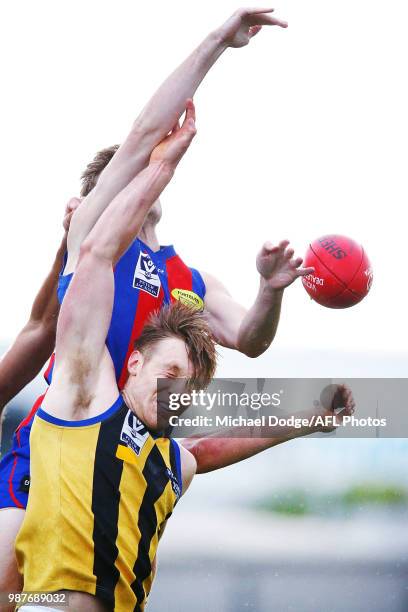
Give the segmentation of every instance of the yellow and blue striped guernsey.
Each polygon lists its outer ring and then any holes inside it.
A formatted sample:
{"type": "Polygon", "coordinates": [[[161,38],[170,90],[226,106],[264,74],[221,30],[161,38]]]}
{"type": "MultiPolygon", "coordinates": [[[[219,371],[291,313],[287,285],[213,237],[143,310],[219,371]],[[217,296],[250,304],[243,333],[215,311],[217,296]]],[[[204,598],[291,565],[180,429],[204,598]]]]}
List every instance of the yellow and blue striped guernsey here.
{"type": "Polygon", "coordinates": [[[142,611],[152,583],[152,562],[155,556],[161,527],[171,514],[181,494],[180,450],[176,442],[167,438],[155,438],[119,397],[111,408],[97,417],[80,421],[66,421],[53,417],[41,409],[37,413],[31,433],[31,485],[26,515],[17,539],[16,547],[19,569],[24,575],[24,591],[37,591],[78,590],[95,595],[104,601],[110,610],[117,612],[142,611]]]}

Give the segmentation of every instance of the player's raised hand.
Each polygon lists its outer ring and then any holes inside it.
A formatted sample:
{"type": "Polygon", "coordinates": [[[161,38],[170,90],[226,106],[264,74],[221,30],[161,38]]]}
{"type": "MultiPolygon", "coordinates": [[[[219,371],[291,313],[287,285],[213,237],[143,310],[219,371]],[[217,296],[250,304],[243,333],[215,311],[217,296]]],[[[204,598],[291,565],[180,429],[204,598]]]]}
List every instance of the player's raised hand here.
{"type": "Polygon", "coordinates": [[[321,398],[321,405],[317,406],[315,410],[316,416],[324,417],[324,418],[328,417],[326,425],[323,425],[318,428],[321,433],[329,433],[335,430],[343,421],[344,417],[353,415],[355,410],[355,401],[351,390],[346,384],[340,384],[338,385],[330,385],[326,390],[325,396],[321,398]]]}
{"type": "Polygon", "coordinates": [[[274,9],[270,8],[239,8],[215,33],[225,45],[236,48],[245,46],[250,42],[251,38],[257,34],[262,28],[262,26],[278,26],[284,28],[288,25],[286,21],[283,21],[272,16],[274,9]]]}
{"type": "Polygon", "coordinates": [[[332,410],[340,410],[337,414],[338,418],[342,419],[345,416],[350,416],[354,413],[355,409],[355,401],[351,390],[348,386],[344,384],[339,384],[337,389],[332,402],[332,410]]]}
{"type": "Polygon", "coordinates": [[[299,257],[294,257],[294,250],[289,247],[289,240],[283,240],[276,246],[269,242],[265,242],[256,259],[257,269],[261,276],[272,289],[284,289],[296,280],[298,277],[305,276],[314,272],[314,267],[302,268],[301,266],[303,259],[299,257]]]}
{"type": "Polygon", "coordinates": [[[193,102],[190,98],[186,103],[186,108],[185,117],[182,125],[180,128],[178,121],[175,125],[169,135],[156,146],[151,155],[150,162],[156,162],[161,161],[167,163],[170,167],[175,168],[178,164],[191,143],[196,133],[195,116],[195,107],[193,102]]]}

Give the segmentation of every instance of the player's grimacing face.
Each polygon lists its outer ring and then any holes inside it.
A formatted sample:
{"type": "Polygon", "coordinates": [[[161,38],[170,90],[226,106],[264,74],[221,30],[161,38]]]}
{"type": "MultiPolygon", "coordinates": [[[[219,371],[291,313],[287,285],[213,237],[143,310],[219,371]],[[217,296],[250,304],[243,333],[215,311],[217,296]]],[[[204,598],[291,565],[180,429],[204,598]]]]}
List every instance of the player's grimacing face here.
{"type": "Polygon", "coordinates": [[[185,343],[179,338],[174,337],[161,340],[152,346],[146,356],[135,351],[134,358],[138,357],[137,363],[129,368],[130,377],[129,381],[132,391],[132,396],[136,402],[140,418],[150,429],[155,430],[157,426],[157,379],[180,379],[181,386],[185,387],[187,381],[193,374],[193,367],[190,361],[185,343]]]}

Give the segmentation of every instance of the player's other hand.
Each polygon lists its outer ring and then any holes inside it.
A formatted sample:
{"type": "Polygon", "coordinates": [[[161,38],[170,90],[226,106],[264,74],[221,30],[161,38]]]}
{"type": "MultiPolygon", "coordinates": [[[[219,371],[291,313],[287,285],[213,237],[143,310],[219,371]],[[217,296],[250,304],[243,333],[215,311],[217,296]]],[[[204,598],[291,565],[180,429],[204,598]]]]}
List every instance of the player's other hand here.
{"type": "Polygon", "coordinates": [[[195,107],[193,102],[190,98],[186,104],[186,109],[185,116],[182,126],[177,122],[168,136],[156,146],[151,155],[150,159],[150,163],[155,162],[165,162],[172,170],[176,167],[189,147],[196,133],[195,116],[195,107]]]}
{"type": "Polygon", "coordinates": [[[284,28],[288,26],[287,22],[276,18],[270,14],[275,10],[272,8],[239,8],[215,33],[222,43],[230,47],[237,48],[246,46],[255,35],[259,33],[263,26],[278,26],[284,28]]]}
{"type": "Polygon", "coordinates": [[[316,415],[324,417],[330,417],[327,425],[323,425],[318,428],[320,432],[327,433],[334,431],[343,421],[344,417],[353,415],[355,410],[355,401],[351,389],[345,384],[339,385],[331,385],[326,390],[325,396],[321,398],[321,403],[316,409],[316,415]]]}
{"type": "Polygon", "coordinates": [[[64,213],[63,222],[63,227],[66,232],[68,232],[72,217],[75,211],[78,207],[81,202],[81,198],[75,197],[74,197],[70,199],[66,205],[64,213]]]}
{"type": "Polygon", "coordinates": [[[265,242],[256,259],[257,269],[261,276],[270,288],[277,290],[283,290],[297,279],[298,277],[305,276],[314,272],[314,267],[302,268],[301,266],[303,259],[299,257],[294,257],[294,250],[289,247],[289,240],[283,240],[276,246],[269,242],[265,242]]]}

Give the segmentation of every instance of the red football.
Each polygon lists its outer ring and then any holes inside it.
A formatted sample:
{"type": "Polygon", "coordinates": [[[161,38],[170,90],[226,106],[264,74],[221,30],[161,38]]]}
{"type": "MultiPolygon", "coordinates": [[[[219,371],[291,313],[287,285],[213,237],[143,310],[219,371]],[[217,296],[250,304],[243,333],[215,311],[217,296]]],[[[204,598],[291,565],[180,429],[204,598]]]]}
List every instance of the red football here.
{"type": "Polygon", "coordinates": [[[314,266],[315,272],[302,279],[304,287],[313,300],[324,306],[331,308],[346,308],[354,305],[361,301],[369,292],[373,279],[373,275],[369,260],[362,246],[347,237],[339,235],[328,235],[317,239],[310,244],[304,260],[303,267],[314,266]]]}

